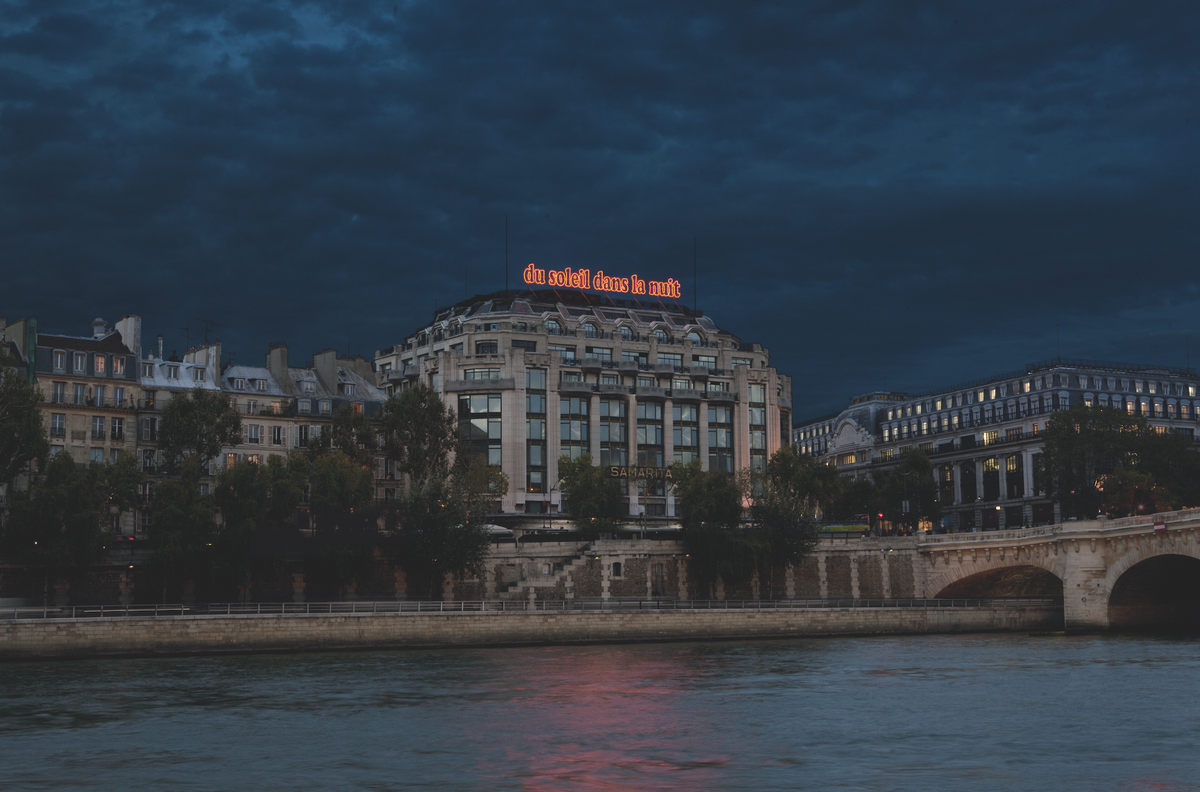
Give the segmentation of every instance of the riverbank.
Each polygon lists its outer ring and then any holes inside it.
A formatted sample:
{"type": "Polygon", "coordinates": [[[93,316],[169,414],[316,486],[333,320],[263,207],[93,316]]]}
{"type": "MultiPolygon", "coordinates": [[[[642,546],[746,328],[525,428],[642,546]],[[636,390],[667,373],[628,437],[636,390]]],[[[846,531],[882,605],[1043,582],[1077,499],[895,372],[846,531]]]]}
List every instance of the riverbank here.
{"type": "Polygon", "coordinates": [[[413,648],[689,641],[871,635],[905,635],[978,632],[1025,632],[1063,629],[1062,606],[1032,605],[1026,607],[900,608],[874,609],[855,608],[791,611],[468,612],[432,613],[165,616],[156,618],[29,619],[4,622],[0,643],[0,660],[93,657],[278,652],[383,648],[413,648]]]}

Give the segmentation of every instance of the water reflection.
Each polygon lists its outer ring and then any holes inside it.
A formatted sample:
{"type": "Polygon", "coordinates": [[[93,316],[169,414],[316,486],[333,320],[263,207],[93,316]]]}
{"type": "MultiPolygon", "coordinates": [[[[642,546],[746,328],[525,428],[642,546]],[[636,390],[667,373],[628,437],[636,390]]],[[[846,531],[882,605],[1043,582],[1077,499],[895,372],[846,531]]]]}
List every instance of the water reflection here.
{"type": "Polygon", "coordinates": [[[0,789],[413,789],[923,789],[1193,789],[1200,715],[1191,698],[1200,685],[1200,641],[1132,637],[1035,639],[1021,636],[944,636],[773,642],[86,661],[0,665],[0,789]]]}

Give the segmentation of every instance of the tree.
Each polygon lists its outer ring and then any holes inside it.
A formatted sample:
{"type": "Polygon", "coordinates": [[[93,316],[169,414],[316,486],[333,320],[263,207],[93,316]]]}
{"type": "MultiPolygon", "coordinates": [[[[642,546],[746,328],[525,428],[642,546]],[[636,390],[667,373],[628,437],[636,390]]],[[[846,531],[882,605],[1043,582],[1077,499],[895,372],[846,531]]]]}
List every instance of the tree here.
{"type": "Polygon", "coordinates": [[[19,475],[29,469],[30,463],[36,462],[39,468],[46,464],[49,452],[49,447],[38,406],[42,400],[42,395],[15,366],[6,365],[6,360],[0,356],[0,484],[12,484],[19,475]]]}
{"type": "Polygon", "coordinates": [[[132,454],[121,453],[115,463],[93,463],[80,468],[68,452],[60,452],[51,458],[42,472],[35,476],[28,491],[13,493],[9,517],[0,533],[0,548],[7,558],[52,573],[65,574],[96,563],[103,557],[107,532],[115,516],[134,507],[142,474],[132,454]]]}
{"type": "Polygon", "coordinates": [[[246,589],[254,567],[253,558],[256,552],[264,557],[283,547],[286,527],[304,496],[310,465],[301,453],[293,451],[286,458],[278,455],[269,455],[263,465],[242,461],[224,469],[218,474],[214,497],[221,519],[214,539],[213,574],[217,587],[227,590],[246,589]]]}
{"type": "Polygon", "coordinates": [[[190,392],[176,395],[163,408],[157,429],[158,447],[162,452],[167,470],[174,471],[190,460],[196,461],[202,470],[209,470],[211,462],[219,456],[222,448],[241,442],[241,418],[220,392],[197,388],[190,392]]]}
{"type": "Polygon", "coordinates": [[[698,460],[681,467],[675,466],[675,483],[676,506],[681,524],[681,539],[688,558],[689,573],[694,572],[697,580],[712,596],[718,579],[733,584],[744,582],[752,576],[763,550],[760,538],[740,529],[743,510],[744,483],[738,478],[722,471],[702,471],[698,460]]]}
{"type": "Polygon", "coordinates": [[[938,489],[930,460],[922,451],[914,450],[908,453],[894,469],[879,476],[876,480],[878,502],[886,519],[896,526],[903,526],[906,533],[912,533],[923,520],[935,524],[940,517],[940,505],[938,501],[938,489]]]}
{"type": "Polygon", "coordinates": [[[217,534],[216,507],[213,495],[200,492],[200,479],[204,473],[199,461],[192,457],[179,467],[175,476],[161,481],[154,486],[152,507],[155,521],[152,536],[156,544],[150,558],[150,564],[161,584],[165,603],[170,586],[183,586],[187,582],[203,584],[211,582],[214,552],[211,547],[217,534]]]}
{"type": "Polygon", "coordinates": [[[380,431],[386,456],[396,462],[397,471],[408,475],[413,486],[421,489],[432,482],[448,478],[454,463],[466,468],[467,461],[460,448],[458,417],[454,411],[448,408],[434,389],[418,381],[385,402],[380,413],[380,431]]]}
{"type": "Polygon", "coordinates": [[[335,449],[341,451],[354,463],[361,466],[369,466],[374,465],[378,451],[378,431],[364,413],[354,413],[349,405],[344,405],[333,412],[331,426],[308,445],[309,457],[314,458],[335,449]]]}
{"type": "Polygon", "coordinates": [[[1054,414],[1047,424],[1043,451],[1036,459],[1034,473],[1038,488],[1061,502],[1064,512],[1073,516],[1090,516],[1102,511],[1111,516],[1124,516],[1200,504],[1200,458],[1191,449],[1192,444],[1185,436],[1158,432],[1142,416],[1132,416],[1122,410],[1078,403],[1071,410],[1054,414]]]}
{"type": "Polygon", "coordinates": [[[774,589],[773,569],[776,564],[788,566],[797,564],[818,542],[817,523],[813,505],[812,487],[805,466],[795,464],[799,455],[794,446],[787,446],[777,451],[769,460],[766,471],[752,478],[753,502],[751,512],[759,556],[757,565],[761,576],[763,568],[768,569],[768,596],[773,597],[774,589]]]}
{"type": "Polygon", "coordinates": [[[464,576],[481,574],[491,541],[483,528],[485,516],[493,510],[495,501],[508,492],[509,480],[501,470],[472,458],[460,441],[458,417],[432,388],[418,382],[386,402],[381,413],[380,426],[385,454],[396,463],[397,472],[407,475],[407,482],[390,505],[389,519],[395,530],[390,540],[398,547],[401,564],[417,588],[434,596],[446,575],[464,576]]]}
{"type": "Polygon", "coordinates": [[[590,537],[615,531],[622,513],[622,500],[618,480],[606,475],[606,470],[592,465],[592,456],[585,453],[574,459],[564,456],[559,459],[559,474],[562,480],[560,490],[570,511],[572,522],[578,530],[590,537]]]}

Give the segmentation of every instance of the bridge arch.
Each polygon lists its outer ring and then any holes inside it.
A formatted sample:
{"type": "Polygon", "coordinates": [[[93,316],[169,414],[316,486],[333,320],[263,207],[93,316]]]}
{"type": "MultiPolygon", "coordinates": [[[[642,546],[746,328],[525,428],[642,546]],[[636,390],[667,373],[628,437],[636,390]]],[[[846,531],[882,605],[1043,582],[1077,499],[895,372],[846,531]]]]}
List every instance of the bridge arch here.
{"type": "Polygon", "coordinates": [[[1108,625],[1116,629],[1167,629],[1200,632],[1200,549],[1193,543],[1170,541],[1165,536],[1149,538],[1122,555],[1110,566],[1106,579],[1108,598],[1108,625]]]}
{"type": "Polygon", "coordinates": [[[1001,550],[996,548],[962,551],[935,552],[930,556],[925,594],[936,598],[949,597],[1029,596],[1062,596],[1062,584],[1066,576],[1065,564],[1061,556],[1053,554],[1047,543],[1001,550]],[[1028,583],[1026,594],[977,593],[991,591],[1001,592],[1021,586],[1028,583]],[[1053,594],[1032,593],[1053,588],[1053,594]],[[1050,580],[1050,576],[1057,581],[1057,588],[1050,580]],[[1049,576],[1039,575],[1039,571],[1049,576]]]}

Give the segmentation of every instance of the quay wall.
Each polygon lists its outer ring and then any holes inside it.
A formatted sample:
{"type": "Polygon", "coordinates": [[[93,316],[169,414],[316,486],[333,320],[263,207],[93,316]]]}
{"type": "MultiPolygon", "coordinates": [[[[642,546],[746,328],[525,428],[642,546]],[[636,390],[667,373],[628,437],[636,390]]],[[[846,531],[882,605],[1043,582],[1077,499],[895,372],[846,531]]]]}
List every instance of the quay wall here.
{"type": "Polygon", "coordinates": [[[0,639],[0,660],[110,656],[237,653],[378,648],[415,648],[719,640],[860,635],[887,635],[1046,630],[1062,629],[1062,607],[1031,606],[1027,607],[848,609],[781,611],[566,612],[514,612],[303,615],[257,615],[139,618],[15,620],[3,623],[0,639]]]}

